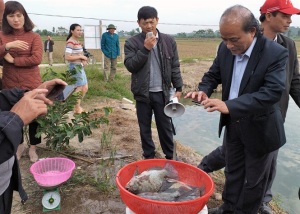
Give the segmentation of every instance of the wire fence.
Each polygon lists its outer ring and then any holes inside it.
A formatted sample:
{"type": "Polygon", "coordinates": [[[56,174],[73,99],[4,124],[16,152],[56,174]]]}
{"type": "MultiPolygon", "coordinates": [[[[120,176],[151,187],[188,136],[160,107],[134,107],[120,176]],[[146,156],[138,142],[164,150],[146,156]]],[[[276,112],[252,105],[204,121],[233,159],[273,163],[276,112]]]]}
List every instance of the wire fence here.
{"type": "MultiPolygon", "coordinates": [[[[129,31],[134,30],[139,27],[136,20],[130,20],[108,19],[94,18],[90,17],[72,16],[57,15],[51,14],[29,13],[32,20],[36,25],[36,29],[42,30],[46,29],[51,32],[53,32],[53,28],[57,29],[59,27],[63,27],[69,30],[69,26],[73,23],[78,23],[84,27],[86,25],[99,25],[100,21],[104,27],[105,27],[112,23],[117,27],[117,31],[129,31]],[[46,22],[48,27],[44,27],[46,22]]],[[[175,34],[183,32],[188,33],[202,29],[207,29],[218,30],[218,25],[197,24],[181,23],[169,23],[159,22],[158,27],[161,31],[167,33],[171,34],[175,34]]]]}

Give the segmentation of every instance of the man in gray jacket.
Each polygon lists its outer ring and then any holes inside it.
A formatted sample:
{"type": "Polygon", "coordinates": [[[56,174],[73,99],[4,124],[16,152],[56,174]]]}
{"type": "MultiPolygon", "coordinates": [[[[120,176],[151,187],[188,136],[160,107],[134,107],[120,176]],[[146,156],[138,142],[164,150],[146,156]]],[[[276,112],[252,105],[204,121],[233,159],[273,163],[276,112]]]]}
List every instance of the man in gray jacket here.
{"type": "Polygon", "coordinates": [[[142,30],[141,33],[126,40],[124,48],[125,56],[124,63],[127,69],[131,74],[131,89],[136,101],[137,116],[140,129],[140,134],[142,143],[143,155],[145,159],[155,158],[155,145],[152,139],[151,132],[152,113],[154,112],[155,120],[158,132],[161,147],[167,159],[173,159],[173,133],[171,119],[164,114],[164,108],[170,99],[170,87],[176,88],[175,96],[180,100],[183,83],[180,70],[180,66],[176,43],[174,39],[170,36],[159,32],[156,27],[159,20],[156,9],[149,6],[144,6],[138,10],[138,23],[142,30]]]}

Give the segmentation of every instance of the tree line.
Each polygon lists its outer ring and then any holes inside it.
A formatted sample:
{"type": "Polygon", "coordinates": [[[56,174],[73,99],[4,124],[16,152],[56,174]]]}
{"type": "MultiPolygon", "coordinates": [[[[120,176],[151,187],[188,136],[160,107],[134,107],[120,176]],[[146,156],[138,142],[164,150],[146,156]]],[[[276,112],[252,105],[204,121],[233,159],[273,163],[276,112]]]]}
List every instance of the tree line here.
{"type": "MultiPolygon", "coordinates": [[[[207,29],[200,29],[189,33],[185,32],[181,32],[176,34],[171,35],[177,38],[220,38],[220,34],[219,30],[207,29]]],[[[50,36],[67,36],[68,34],[68,29],[67,29],[63,27],[59,27],[57,28],[53,27],[51,32],[45,29],[41,30],[37,29],[38,30],[34,31],[42,36],[52,35],[50,36]]],[[[300,39],[300,27],[290,27],[288,31],[283,34],[290,38],[295,39],[300,39]]],[[[119,38],[120,37],[130,37],[136,35],[140,33],[140,28],[135,28],[130,31],[126,31],[122,30],[118,31],[119,38]]]]}

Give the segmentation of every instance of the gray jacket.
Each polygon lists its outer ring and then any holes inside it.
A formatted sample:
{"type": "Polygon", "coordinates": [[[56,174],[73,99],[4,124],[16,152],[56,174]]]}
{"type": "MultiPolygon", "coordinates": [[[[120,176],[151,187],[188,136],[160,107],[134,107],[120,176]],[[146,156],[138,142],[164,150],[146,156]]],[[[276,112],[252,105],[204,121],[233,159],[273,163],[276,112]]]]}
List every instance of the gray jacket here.
{"type": "MultiPolygon", "coordinates": [[[[131,78],[131,90],[134,96],[135,100],[150,103],[149,94],[150,66],[151,60],[150,51],[144,47],[144,42],[146,34],[143,32],[126,40],[124,46],[125,58],[124,63],[128,71],[132,73],[131,78]]],[[[159,35],[157,44],[161,69],[163,83],[162,84],[163,91],[166,103],[170,102],[169,101],[169,92],[171,87],[175,87],[178,92],[182,90],[183,83],[180,70],[180,66],[176,43],[173,37],[166,34],[161,33],[157,30],[159,35]]]]}

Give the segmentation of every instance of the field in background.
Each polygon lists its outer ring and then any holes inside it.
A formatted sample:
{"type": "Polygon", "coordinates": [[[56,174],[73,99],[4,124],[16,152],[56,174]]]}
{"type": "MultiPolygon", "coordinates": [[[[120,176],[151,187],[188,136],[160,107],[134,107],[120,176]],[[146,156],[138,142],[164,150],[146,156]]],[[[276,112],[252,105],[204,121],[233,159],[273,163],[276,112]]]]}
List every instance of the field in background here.
{"type": "MultiPolygon", "coordinates": [[[[216,49],[221,40],[219,39],[177,39],[177,44],[179,56],[181,60],[188,60],[197,59],[202,60],[213,59],[216,53],[216,49]]],[[[53,55],[54,63],[64,63],[63,54],[64,56],[65,46],[66,43],[64,38],[59,37],[57,38],[53,37],[55,43],[53,55]]],[[[102,58],[102,54],[101,50],[89,50],[88,51],[95,56],[97,62],[100,62],[102,58]]],[[[119,61],[122,62],[124,58],[124,49],[125,38],[120,38],[121,57],[119,57],[119,61]]],[[[43,63],[47,63],[46,53],[44,54],[43,63]]],[[[43,37],[43,42],[45,39],[43,37]]]]}
{"type": "MultiPolygon", "coordinates": [[[[221,41],[221,39],[213,39],[205,38],[201,39],[176,39],[179,56],[181,60],[187,62],[194,59],[203,60],[211,60],[215,57],[217,48],[221,41]]],[[[53,37],[55,43],[53,55],[54,63],[64,63],[63,55],[64,55],[66,40],[62,37],[53,37]]],[[[87,50],[95,57],[97,62],[100,62],[102,59],[102,54],[101,50],[87,50]]],[[[124,56],[123,48],[124,46],[125,38],[120,38],[121,53],[121,57],[119,57],[119,62],[123,62],[124,56]]],[[[298,51],[300,51],[300,40],[296,40],[296,46],[298,51]]],[[[47,59],[44,53],[43,63],[47,63],[47,59]]],[[[46,38],[42,38],[44,42],[46,38]]]]}

